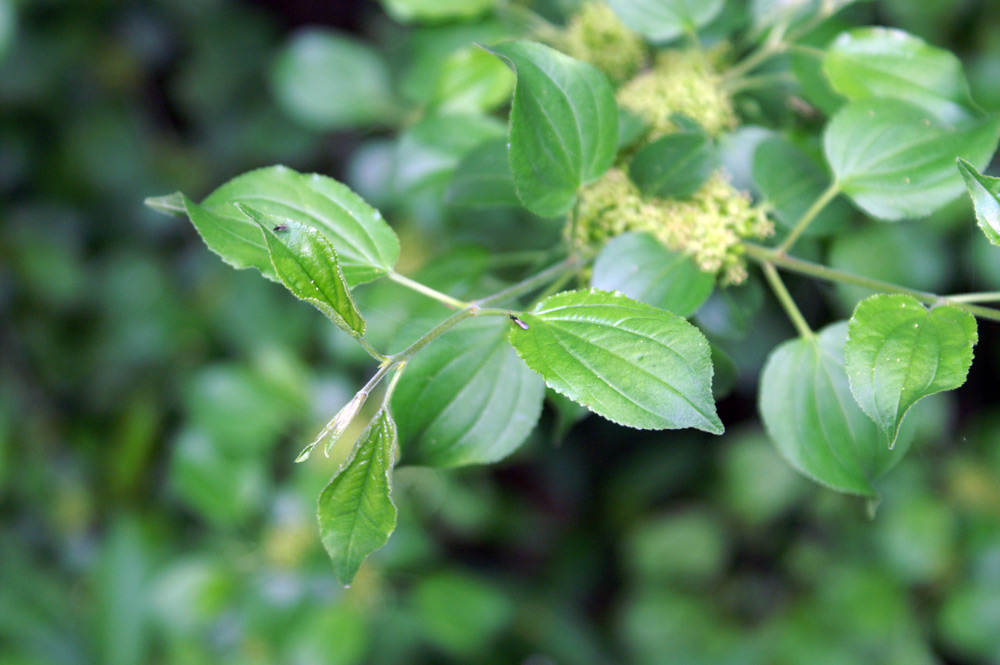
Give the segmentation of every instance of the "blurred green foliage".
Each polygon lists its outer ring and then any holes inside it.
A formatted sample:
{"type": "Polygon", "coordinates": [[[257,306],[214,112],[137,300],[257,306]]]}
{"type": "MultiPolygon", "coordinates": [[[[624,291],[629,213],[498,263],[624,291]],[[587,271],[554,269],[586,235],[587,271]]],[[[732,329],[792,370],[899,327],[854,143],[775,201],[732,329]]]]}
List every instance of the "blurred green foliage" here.
{"type": "MultiPolygon", "coordinates": [[[[278,162],[340,176],[390,215],[408,250],[400,268],[422,266],[446,244],[479,243],[478,255],[510,246],[545,247],[559,231],[553,224],[496,211],[473,213],[446,205],[449,178],[471,146],[504,133],[490,115],[510,95],[510,75],[467,43],[505,35],[510,28],[488,15],[489,2],[462,3],[459,22],[435,3],[395,0],[387,5],[398,19],[435,21],[402,29],[370,1],[341,5],[381,51],[338,53],[321,26],[294,34],[275,5],[196,0],[0,0],[0,663],[6,665],[531,663],[654,663],[723,665],[1000,663],[1000,410],[993,382],[998,349],[986,333],[969,386],[956,395],[937,396],[919,423],[914,451],[885,483],[878,518],[869,522],[856,502],[810,485],[788,468],[752,422],[754,380],[764,353],[787,333],[781,313],[766,307],[756,282],[714,296],[697,316],[744,372],[722,411],[734,434],[726,437],[624,431],[555,404],[526,448],[496,467],[447,472],[405,467],[396,474],[399,529],[345,590],[338,586],[315,533],[315,496],[348,449],[308,465],[291,464],[305,436],[350,398],[368,359],[310,308],[253,274],[231,270],[203,248],[190,227],[142,207],[145,195],[178,190],[201,194],[243,170],[278,162]],[[347,82],[373,88],[383,103],[363,109],[344,102],[326,76],[297,80],[288,73],[341,59],[359,68],[347,82]],[[378,126],[416,104],[428,112],[393,141],[380,133],[329,133],[362,117],[378,126]]],[[[920,225],[867,227],[820,248],[833,264],[926,289],[1000,288],[1000,260],[976,230],[967,200],[920,225]]],[[[862,20],[894,24],[961,55],[982,106],[1000,111],[1000,7],[990,0],[918,2],[888,0],[855,8],[862,20]]],[[[400,302],[392,284],[368,287],[364,302],[387,339],[405,340],[422,303],[400,302]]],[[[838,290],[827,306],[847,312],[862,294],[838,290]]],[[[546,17],[563,21],[573,2],[537,3],[546,17]]]]}

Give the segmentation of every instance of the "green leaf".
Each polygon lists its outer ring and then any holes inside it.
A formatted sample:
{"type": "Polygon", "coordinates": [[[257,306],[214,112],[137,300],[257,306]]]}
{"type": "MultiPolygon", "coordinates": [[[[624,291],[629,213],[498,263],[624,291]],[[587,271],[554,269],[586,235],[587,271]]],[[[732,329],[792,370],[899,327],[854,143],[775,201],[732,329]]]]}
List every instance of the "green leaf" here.
{"type": "Polygon", "coordinates": [[[693,314],[713,293],[715,282],[714,276],[699,270],[690,258],[683,254],[669,250],[650,235],[641,233],[627,233],[616,237],[603,248],[594,263],[591,286],[606,291],[618,291],[631,298],[686,318],[693,314]]]}
{"type": "Polygon", "coordinates": [[[17,18],[13,1],[11,0],[0,0],[0,62],[5,57],[11,45],[14,41],[17,31],[17,18]]]}
{"type": "Polygon", "coordinates": [[[849,322],[848,339],[845,346],[846,370],[852,393],[860,406],[888,436],[890,443],[895,443],[904,416],[915,403],[928,395],[958,388],[964,383],[973,359],[973,348],[978,340],[975,316],[954,306],[940,306],[929,310],[912,296],[879,294],[860,302],[849,322]]]}
{"type": "Polygon", "coordinates": [[[393,179],[393,188],[402,197],[414,196],[415,190],[438,186],[443,191],[456,167],[465,156],[478,146],[492,139],[501,139],[504,135],[503,125],[493,117],[475,114],[434,114],[427,116],[400,135],[396,152],[396,169],[393,179]]]}
{"type": "Polygon", "coordinates": [[[469,153],[455,169],[446,193],[446,199],[449,204],[459,207],[471,208],[488,207],[521,207],[509,164],[506,138],[484,143],[469,153]]]}
{"type": "Polygon", "coordinates": [[[393,409],[399,421],[404,462],[439,467],[445,467],[494,462],[507,456],[520,446],[535,426],[540,414],[545,390],[543,381],[521,363],[507,342],[506,335],[512,323],[506,318],[482,317],[467,322],[441,336],[409,362],[393,397],[393,409]]]}
{"type": "Polygon", "coordinates": [[[364,559],[371,553],[385,545],[396,524],[397,512],[391,498],[391,475],[397,441],[396,425],[387,409],[383,408],[370,422],[351,455],[320,495],[318,503],[318,516],[321,539],[333,563],[336,576],[342,584],[349,585],[364,559]]]}
{"type": "Polygon", "coordinates": [[[783,20],[791,20],[813,4],[814,0],[751,0],[751,13],[753,17],[755,26],[760,29],[783,20]]]}
{"type": "Polygon", "coordinates": [[[315,306],[336,325],[355,337],[360,338],[365,332],[365,321],[351,295],[341,270],[336,252],[329,240],[315,229],[290,219],[269,215],[237,202],[236,207],[259,225],[270,253],[272,265],[279,280],[298,298],[315,306]]]}
{"type": "Polygon", "coordinates": [[[857,405],[851,393],[844,367],[843,348],[847,333],[846,321],[827,326],[814,339],[798,338],[783,343],[771,352],[761,375],[759,407],[768,435],[779,451],[794,468],[816,481],[838,491],[870,497],[877,496],[873,483],[899,461],[910,445],[909,437],[901,436],[896,447],[891,450],[885,436],[857,405]]]}
{"type": "Polygon", "coordinates": [[[649,132],[649,126],[643,118],[623,108],[618,108],[618,150],[625,150],[634,146],[649,132]]]}
{"type": "Polygon", "coordinates": [[[489,645],[497,641],[517,615],[518,606],[513,599],[510,587],[491,580],[485,580],[458,572],[439,572],[419,577],[412,591],[413,614],[417,618],[420,637],[452,658],[447,659],[457,662],[470,662],[489,645]]]}
{"type": "Polygon", "coordinates": [[[199,205],[180,194],[146,200],[148,205],[160,210],[174,212],[180,203],[208,247],[227,263],[238,269],[255,267],[270,279],[277,280],[266,243],[257,224],[235,208],[237,202],[249,205],[264,213],[294,220],[318,230],[329,240],[337,252],[341,269],[348,285],[352,287],[372,280],[391,271],[399,253],[398,238],[379,213],[346,186],[330,178],[316,174],[301,174],[282,165],[250,171],[228,182],[216,190],[199,205]]]}
{"type": "Polygon", "coordinates": [[[383,124],[394,119],[398,112],[391,91],[391,78],[388,67],[380,53],[368,45],[333,31],[310,29],[298,33],[276,59],[271,79],[276,101],[292,118],[307,128],[324,131],[374,124],[383,124]]]}
{"type": "Polygon", "coordinates": [[[454,112],[489,112],[504,104],[509,97],[514,87],[514,75],[504,64],[481,49],[470,46],[452,53],[443,64],[441,73],[436,86],[433,100],[441,110],[454,112]]]}
{"type": "MultiPolygon", "coordinates": [[[[790,229],[796,224],[830,184],[830,178],[823,168],[802,150],[784,138],[772,138],[760,142],[753,156],[753,176],[758,189],[773,207],[773,215],[782,226],[790,229]]],[[[849,223],[854,213],[844,198],[836,198],[821,211],[805,231],[805,235],[826,236],[842,229],[849,223]]]]}
{"type": "Polygon", "coordinates": [[[618,130],[618,114],[612,86],[601,72],[589,64],[578,61],[541,44],[527,41],[510,41],[486,49],[508,62],[517,77],[510,119],[509,160],[518,194],[527,208],[540,216],[551,217],[565,212],[572,206],[578,187],[599,177],[611,166],[617,150],[618,130]]]}
{"type": "Polygon", "coordinates": [[[529,329],[513,328],[509,336],[512,345],[528,366],[540,374],[549,386],[613,422],[638,429],[677,429],[691,427],[719,435],[725,430],[716,413],[712,393],[712,368],[709,345],[702,333],[681,317],[617,294],[592,290],[559,293],[540,302],[532,312],[520,316],[529,329]]]}
{"type": "Polygon", "coordinates": [[[416,22],[439,22],[457,20],[466,20],[478,17],[494,6],[496,0],[379,0],[386,10],[395,20],[403,23],[416,22]]]}
{"type": "Polygon", "coordinates": [[[673,40],[692,30],[706,25],[714,19],[723,8],[724,0],[608,0],[608,3],[626,26],[655,42],[665,42],[673,40]]]}
{"type": "Polygon", "coordinates": [[[952,166],[957,156],[983,167],[995,152],[1000,129],[1000,117],[966,122],[954,127],[947,125],[925,110],[908,102],[892,99],[867,99],[850,104],[839,111],[826,128],[824,142],[826,156],[844,192],[861,208],[872,216],[889,220],[929,215],[962,192],[962,179],[952,166]]]}
{"type": "Polygon", "coordinates": [[[843,32],[834,41],[827,52],[823,64],[826,75],[836,91],[853,101],[875,97],[901,99],[920,106],[944,122],[953,123],[973,118],[977,115],[959,59],[948,51],[931,46],[922,40],[901,30],[876,27],[864,27],[843,32]]]}
{"type": "Polygon", "coordinates": [[[1000,246],[1000,178],[982,175],[972,164],[959,157],[958,168],[964,180],[970,196],[974,204],[977,222],[987,239],[994,245],[1000,246]]]}
{"type": "Polygon", "coordinates": [[[688,197],[697,191],[717,166],[717,158],[710,138],[702,132],[675,132],[646,145],[637,152],[629,167],[629,176],[644,194],[657,197],[682,199],[688,197]]]}

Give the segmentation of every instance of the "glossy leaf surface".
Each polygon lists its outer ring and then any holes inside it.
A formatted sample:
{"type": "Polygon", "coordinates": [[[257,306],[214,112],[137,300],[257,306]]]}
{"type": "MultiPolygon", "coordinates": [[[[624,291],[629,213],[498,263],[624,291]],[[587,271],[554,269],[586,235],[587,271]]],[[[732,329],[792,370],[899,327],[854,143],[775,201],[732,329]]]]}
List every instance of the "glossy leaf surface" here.
{"type": "Polygon", "coordinates": [[[397,441],[396,427],[389,412],[383,409],[376,415],[360,438],[352,454],[320,494],[318,505],[318,515],[321,540],[332,561],[337,578],[343,584],[349,585],[364,559],[371,553],[385,545],[396,524],[397,512],[391,498],[391,475],[397,441]]]}
{"type": "Polygon", "coordinates": [[[847,373],[853,395],[861,407],[889,437],[890,443],[895,441],[903,418],[912,406],[923,397],[959,387],[965,382],[973,357],[973,348],[978,339],[976,320],[971,314],[953,306],[940,306],[929,310],[912,296],[879,294],[860,302],[850,320],[848,339],[844,349],[847,373]]]}
{"type": "Polygon", "coordinates": [[[507,333],[513,323],[504,317],[481,317],[463,323],[440,337],[410,361],[394,395],[393,406],[399,425],[404,462],[442,467],[494,462],[507,456],[523,443],[535,425],[540,414],[545,389],[543,381],[523,364],[507,342],[507,333]]]}
{"type": "Polygon", "coordinates": [[[555,216],[565,212],[571,207],[580,186],[597,178],[610,167],[616,153],[618,136],[618,115],[613,88],[604,75],[591,65],[576,60],[544,45],[527,41],[511,41],[487,49],[506,61],[515,72],[517,79],[510,118],[509,161],[518,193],[526,208],[542,216],[555,216]]]}
{"type": "Polygon", "coordinates": [[[714,288],[714,276],[699,270],[690,258],[681,253],[670,251],[649,234],[627,233],[617,237],[605,246],[594,263],[591,286],[606,291],[619,291],[629,297],[686,318],[693,314],[710,296],[714,288]]]}
{"type": "Polygon", "coordinates": [[[827,126],[824,137],[825,154],[843,190],[863,210],[873,216],[888,220],[928,215],[962,192],[962,179],[953,166],[957,156],[983,167],[988,162],[996,147],[1000,123],[997,118],[972,121],[951,128],[926,110],[904,101],[891,99],[869,99],[850,104],[839,111],[827,126]]]}
{"type": "Polygon", "coordinates": [[[320,231],[331,243],[337,252],[342,272],[350,287],[370,281],[390,271],[399,254],[399,243],[395,234],[382,218],[380,213],[344,185],[330,178],[316,174],[301,174],[282,165],[250,171],[230,181],[216,190],[199,205],[182,195],[154,199],[148,203],[159,209],[174,210],[171,204],[180,203],[208,247],[235,268],[255,267],[271,279],[276,279],[267,246],[257,224],[238,210],[234,204],[240,202],[264,213],[294,220],[320,231]]]}
{"type": "Polygon", "coordinates": [[[691,427],[719,435],[724,428],[716,413],[712,393],[712,369],[709,344],[700,331],[681,317],[620,295],[591,289],[560,293],[545,299],[531,312],[521,316],[530,329],[512,328],[509,338],[516,351],[530,368],[541,374],[549,386],[613,422],[640,429],[677,429],[691,427]]]}
{"type": "Polygon", "coordinates": [[[351,295],[340,268],[336,252],[329,240],[317,230],[293,220],[266,214],[238,203],[237,207],[259,225],[270,254],[272,265],[279,280],[298,298],[315,306],[339,327],[356,337],[361,337],[365,330],[365,321],[351,295]]]}
{"type": "Polygon", "coordinates": [[[852,101],[871,98],[892,98],[906,100],[925,109],[944,122],[957,122],[975,117],[975,110],[960,60],[948,51],[931,46],[922,40],[901,30],[876,27],[866,27],[846,31],[838,36],[827,51],[823,64],[825,72],[834,89],[852,101]]]}
{"type": "Polygon", "coordinates": [[[856,403],[851,393],[844,367],[843,348],[847,333],[846,321],[827,326],[814,339],[796,338],[783,343],[770,353],[761,376],[759,406],[768,435],[784,458],[796,469],[818,482],[838,491],[870,497],[877,495],[873,483],[899,461],[910,445],[908,437],[901,437],[894,449],[890,449],[886,437],[856,403]]]}
{"type": "Polygon", "coordinates": [[[980,173],[975,166],[962,159],[958,159],[958,167],[974,205],[977,222],[986,237],[994,245],[1000,245],[1000,178],[986,176],[980,173]]]}

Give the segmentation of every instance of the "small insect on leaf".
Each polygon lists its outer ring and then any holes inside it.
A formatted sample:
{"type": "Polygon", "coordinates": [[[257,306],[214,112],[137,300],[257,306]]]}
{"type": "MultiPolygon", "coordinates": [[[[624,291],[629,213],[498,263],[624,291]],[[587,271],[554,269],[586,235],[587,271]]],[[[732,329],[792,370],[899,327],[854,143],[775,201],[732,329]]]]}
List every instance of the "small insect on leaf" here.
{"type": "Polygon", "coordinates": [[[529,325],[514,315],[509,313],[509,318],[522,329],[527,330],[529,329],[529,325]]]}
{"type": "Polygon", "coordinates": [[[284,224],[280,224],[275,226],[274,225],[273,231],[276,232],[281,232],[286,231],[288,230],[288,226],[284,224]]]}

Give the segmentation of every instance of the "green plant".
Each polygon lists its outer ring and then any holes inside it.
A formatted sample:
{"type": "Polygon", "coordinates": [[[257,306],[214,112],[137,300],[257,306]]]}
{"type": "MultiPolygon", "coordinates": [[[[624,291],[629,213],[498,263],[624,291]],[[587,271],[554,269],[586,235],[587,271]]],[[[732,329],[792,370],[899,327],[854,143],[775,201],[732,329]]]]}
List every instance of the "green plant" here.
{"type": "Polygon", "coordinates": [[[563,220],[557,239],[492,255],[471,251],[444,252],[434,277],[420,281],[395,271],[401,242],[376,208],[334,179],[273,166],[240,175],[198,203],[179,193],[146,201],[152,208],[189,217],[207,246],[235,268],[255,268],[319,310],[361,345],[377,366],[373,376],[297,458],[304,462],[317,445],[329,451],[385,381],[370,422],[319,500],[320,534],[342,583],[349,583],[365,557],[386,543],[396,523],[390,480],[397,455],[400,463],[449,467],[498,461],[520,446],[537,423],[547,391],[562,418],[570,424],[585,413],[576,404],[627,428],[725,430],[714,401],[733,369],[718,330],[696,314],[715,292],[728,326],[756,308],[747,263],[757,265],[798,334],[772,350],[760,378],[760,412],[769,436],[790,465],[819,483],[877,504],[876,482],[906,453],[913,435],[905,415],[924,397],[963,385],[977,340],[976,317],[1000,321],[1000,312],[976,304],[1000,298],[995,292],[941,296],[788,254],[802,240],[849,238],[855,228],[928,215],[970,188],[981,228],[996,241],[1000,185],[981,173],[997,149],[1000,121],[974,105],[957,58],[903,31],[849,27],[835,16],[849,1],[742,3],[620,0],[584,6],[561,28],[516,5],[395,1],[386,8],[401,20],[435,20],[496,12],[497,22],[451,35],[464,48],[440,62],[429,44],[423,55],[435,74],[410,108],[397,97],[378,51],[332,34],[306,33],[287,51],[275,69],[275,92],[300,121],[325,130],[362,125],[400,128],[396,170],[369,190],[395,210],[429,224],[440,221],[444,204],[478,215],[495,208],[511,213],[505,223],[551,229],[550,219],[563,220]],[[813,332],[778,270],[872,290],[849,319],[813,332]],[[454,311],[448,316],[416,299],[398,303],[406,330],[370,332],[357,286],[388,279],[454,311]],[[494,116],[514,85],[506,134],[494,116]],[[360,64],[361,73],[348,75],[347,62],[360,64]]]}

